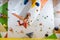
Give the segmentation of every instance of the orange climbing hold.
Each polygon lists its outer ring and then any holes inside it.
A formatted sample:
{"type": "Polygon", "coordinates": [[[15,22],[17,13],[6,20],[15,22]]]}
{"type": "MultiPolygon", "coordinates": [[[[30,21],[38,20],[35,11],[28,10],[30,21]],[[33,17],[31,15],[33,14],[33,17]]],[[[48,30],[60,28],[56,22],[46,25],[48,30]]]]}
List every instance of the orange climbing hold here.
{"type": "Polygon", "coordinates": [[[39,9],[42,9],[48,0],[40,0],[41,4],[41,8],[39,9]]]}

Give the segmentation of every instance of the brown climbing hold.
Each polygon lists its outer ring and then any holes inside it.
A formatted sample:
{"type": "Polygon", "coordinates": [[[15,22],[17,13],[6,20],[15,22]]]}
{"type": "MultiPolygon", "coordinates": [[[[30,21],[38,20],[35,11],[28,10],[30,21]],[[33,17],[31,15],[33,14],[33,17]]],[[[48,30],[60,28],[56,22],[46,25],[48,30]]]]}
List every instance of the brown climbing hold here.
{"type": "Polygon", "coordinates": [[[60,28],[58,31],[54,31],[55,33],[60,34],[60,28]]]}
{"type": "Polygon", "coordinates": [[[42,23],[38,24],[41,26],[42,26],[42,23]]]}
{"type": "Polygon", "coordinates": [[[13,29],[11,27],[9,31],[12,32],[13,32],[13,29]]]}
{"type": "Polygon", "coordinates": [[[8,38],[8,33],[6,33],[6,36],[5,34],[4,38],[8,38]]]}
{"type": "Polygon", "coordinates": [[[21,29],[20,33],[24,33],[21,29]]]}

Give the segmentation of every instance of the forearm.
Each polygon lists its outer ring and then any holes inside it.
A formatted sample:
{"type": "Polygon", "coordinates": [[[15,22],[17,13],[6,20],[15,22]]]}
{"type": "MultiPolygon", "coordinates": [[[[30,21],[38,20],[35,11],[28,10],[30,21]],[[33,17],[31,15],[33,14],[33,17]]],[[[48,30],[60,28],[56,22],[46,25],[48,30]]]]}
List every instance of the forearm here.
{"type": "Polygon", "coordinates": [[[12,13],[12,14],[21,20],[25,20],[24,19],[23,17],[16,14],[17,13],[12,13]]]}

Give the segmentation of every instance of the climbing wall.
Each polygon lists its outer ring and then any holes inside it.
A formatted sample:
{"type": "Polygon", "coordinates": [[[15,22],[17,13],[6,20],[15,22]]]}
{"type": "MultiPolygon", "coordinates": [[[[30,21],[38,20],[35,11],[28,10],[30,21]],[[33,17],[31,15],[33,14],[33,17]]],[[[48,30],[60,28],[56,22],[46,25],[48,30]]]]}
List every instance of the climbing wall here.
{"type": "MultiPolygon", "coordinates": [[[[0,17],[0,31],[2,31],[2,32],[0,32],[0,38],[57,38],[57,37],[59,38],[60,36],[55,36],[60,34],[55,34],[56,30],[58,30],[58,27],[55,26],[54,24],[54,10],[53,10],[53,3],[52,0],[8,0],[8,3],[7,0],[4,1],[4,0],[3,0],[3,3],[2,0],[0,0],[0,16],[2,16],[1,13],[3,13],[5,17],[6,16],[6,18],[4,17],[4,20],[0,17]],[[30,16],[28,16],[29,18],[27,18],[27,13],[29,13],[30,14],[30,16]],[[2,7],[4,7],[2,11],[2,7]],[[26,26],[27,24],[28,26],[26,26]],[[27,23],[27,22],[29,22],[27,23]],[[6,14],[6,15],[5,14],[6,14]],[[2,20],[1,20],[2,19],[2,20]],[[6,19],[6,20],[5,19],[6,19]],[[7,20],[8,19],[8,20],[7,20]],[[28,19],[28,20],[27,19],[28,19]],[[27,20],[27,21],[26,21],[27,20]],[[20,25],[19,25],[20,24],[20,25]],[[2,28],[2,29],[1,29],[2,28]],[[8,31],[7,31],[8,30],[8,31]]],[[[58,25],[58,24],[57,24],[58,25]]]]}
{"type": "Polygon", "coordinates": [[[8,22],[8,27],[9,25],[8,32],[9,33],[8,36],[9,37],[13,38],[12,37],[20,38],[24,37],[23,38],[27,37],[28,39],[28,37],[31,38],[37,38],[41,37],[42,38],[47,37],[53,34],[54,24],[54,18],[53,11],[54,13],[53,8],[52,0],[44,0],[46,1],[38,0],[34,1],[34,2],[33,4],[32,1],[25,1],[26,2],[28,3],[26,3],[24,5],[24,3],[24,0],[21,1],[21,0],[18,1],[18,4],[15,0],[13,1],[15,2],[12,1],[11,3],[11,0],[10,0],[8,4],[9,4],[8,10],[9,8],[8,14],[9,12],[8,17],[9,15],[8,22]],[[30,25],[26,26],[28,27],[26,28],[22,25],[23,26],[19,26],[17,21],[20,20],[21,22],[23,21],[13,15],[12,14],[14,13],[21,16],[26,17],[24,16],[28,14],[26,13],[30,13],[31,15],[30,19],[28,21],[30,25]],[[45,4],[43,4],[40,2],[45,2],[45,4]],[[15,4],[13,8],[13,6],[10,5],[12,5],[15,4]],[[29,6],[27,5],[30,4],[29,6]],[[16,4],[14,3],[16,2],[16,4]],[[30,3],[28,2],[30,2],[32,3],[30,3]],[[19,3],[19,1],[20,1],[20,2],[19,3]],[[12,4],[12,2],[13,2],[13,3],[12,4]],[[43,5],[43,6],[42,7],[42,5],[43,5]],[[32,8],[32,6],[33,6],[33,7],[32,8]],[[11,8],[10,9],[10,7],[11,7],[11,8]],[[25,11],[26,11],[26,12],[25,13],[25,11]]]}

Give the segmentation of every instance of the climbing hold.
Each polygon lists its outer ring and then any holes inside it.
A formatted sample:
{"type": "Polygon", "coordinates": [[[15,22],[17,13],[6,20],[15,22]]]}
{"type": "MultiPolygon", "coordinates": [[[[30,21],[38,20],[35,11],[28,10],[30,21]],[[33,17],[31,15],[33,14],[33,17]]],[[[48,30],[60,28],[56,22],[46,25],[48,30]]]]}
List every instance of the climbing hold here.
{"type": "Polygon", "coordinates": [[[40,33],[42,30],[41,28],[40,33]]]}
{"type": "Polygon", "coordinates": [[[25,6],[28,2],[28,0],[24,0],[24,4],[25,6]]]}
{"type": "Polygon", "coordinates": [[[36,11],[38,12],[38,8],[36,11]]]}
{"type": "Polygon", "coordinates": [[[32,2],[32,8],[35,7],[36,0],[31,0],[32,2]]]}
{"type": "Polygon", "coordinates": [[[32,38],[33,34],[33,32],[25,34],[30,38],[32,38]]]}
{"type": "Polygon", "coordinates": [[[21,29],[20,33],[24,33],[23,29],[22,31],[21,29]]]}
{"type": "Polygon", "coordinates": [[[51,29],[50,26],[49,29],[51,29]]]}
{"type": "Polygon", "coordinates": [[[43,7],[44,7],[48,0],[40,0],[41,4],[41,9],[40,7],[41,11],[43,7]]]}
{"type": "Polygon", "coordinates": [[[34,4],[37,6],[39,6],[39,3],[37,2],[34,4]]]}
{"type": "Polygon", "coordinates": [[[58,31],[60,29],[58,27],[54,27],[54,30],[58,31]]]}
{"type": "Polygon", "coordinates": [[[36,20],[39,21],[39,19],[36,20]]]}
{"type": "Polygon", "coordinates": [[[48,16],[47,15],[47,17],[48,17],[48,16]]]}
{"type": "Polygon", "coordinates": [[[11,28],[8,30],[11,32],[13,32],[13,29],[11,28]]]}
{"type": "Polygon", "coordinates": [[[45,37],[48,37],[48,34],[45,34],[45,37]]]}
{"type": "Polygon", "coordinates": [[[39,15],[40,15],[40,14],[39,13],[39,15]]]}
{"type": "Polygon", "coordinates": [[[46,19],[46,17],[43,18],[46,19]]]}
{"type": "Polygon", "coordinates": [[[38,24],[41,26],[42,26],[42,23],[38,24]]]}
{"type": "Polygon", "coordinates": [[[7,38],[8,37],[8,33],[6,33],[4,37],[5,38],[7,38]]]}

